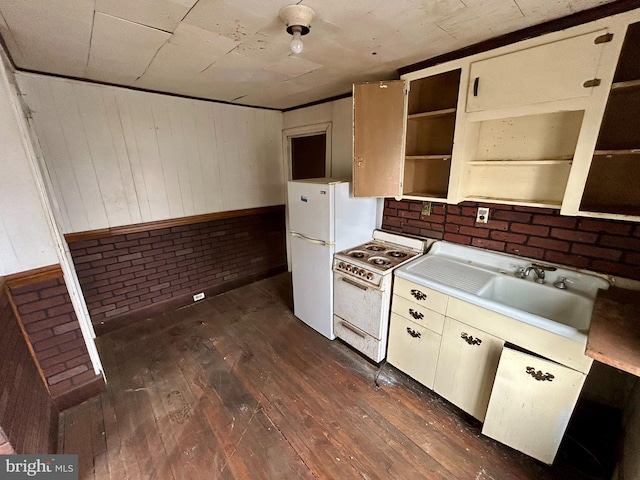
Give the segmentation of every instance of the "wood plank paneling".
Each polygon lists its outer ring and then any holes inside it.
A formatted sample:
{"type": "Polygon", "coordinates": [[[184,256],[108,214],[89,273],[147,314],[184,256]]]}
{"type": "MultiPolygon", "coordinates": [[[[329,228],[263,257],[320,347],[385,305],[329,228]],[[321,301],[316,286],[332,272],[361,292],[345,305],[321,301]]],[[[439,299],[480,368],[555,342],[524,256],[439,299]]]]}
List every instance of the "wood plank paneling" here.
{"type": "Polygon", "coordinates": [[[33,115],[35,125],[60,209],[59,215],[65,234],[222,211],[282,204],[285,190],[281,147],[282,113],[140,92],[21,72],[18,82],[33,115]]]}

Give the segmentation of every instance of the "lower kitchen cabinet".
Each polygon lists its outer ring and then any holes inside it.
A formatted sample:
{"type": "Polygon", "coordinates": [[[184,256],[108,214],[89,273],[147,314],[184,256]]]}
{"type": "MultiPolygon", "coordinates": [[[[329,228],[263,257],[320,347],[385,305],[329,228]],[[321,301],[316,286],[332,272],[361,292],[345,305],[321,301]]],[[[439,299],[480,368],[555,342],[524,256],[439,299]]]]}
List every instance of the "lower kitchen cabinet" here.
{"type": "Polygon", "coordinates": [[[433,331],[392,312],[391,316],[387,355],[388,362],[411,377],[429,388],[433,388],[441,336],[433,331]]]}
{"type": "Polygon", "coordinates": [[[548,464],[552,464],[585,380],[586,375],[551,361],[526,353],[505,347],[501,356],[484,422],[482,433],[548,464]]]}
{"type": "Polygon", "coordinates": [[[448,317],[445,322],[434,385],[434,390],[439,394],[480,421],[484,420],[491,393],[495,375],[504,343],[501,339],[448,317]]]}

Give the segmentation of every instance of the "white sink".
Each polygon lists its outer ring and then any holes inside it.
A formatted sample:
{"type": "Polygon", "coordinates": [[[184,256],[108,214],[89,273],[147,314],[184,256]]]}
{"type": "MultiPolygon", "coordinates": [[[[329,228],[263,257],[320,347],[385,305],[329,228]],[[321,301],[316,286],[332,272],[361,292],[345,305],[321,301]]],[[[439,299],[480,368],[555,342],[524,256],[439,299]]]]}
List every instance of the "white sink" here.
{"type": "Polygon", "coordinates": [[[520,257],[444,242],[436,242],[427,254],[395,270],[395,275],[482,307],[538,327],[581,343],[585,344],[593,308],[598,289],[608,289],[610,284],[599,276],[557,266],[555,271],[547,271],[544,285],[536,283],[534,271],[527,278],[516,278],[513,273],[537,262],[520,257]],[[557,288],[552,285],[562,277],[568,278],[566,290],[557,288]]]}
{"type": "Polygon", "coordinates": [[[528,279],[521,279],[510,276],[502,275],[495,277],[478,292],[478,296],[520,310],[554,321],[581,331],[588,331],[593,307],[593,299],[571,291],[558,289],[548,284],[542,285],[528,279]]]}

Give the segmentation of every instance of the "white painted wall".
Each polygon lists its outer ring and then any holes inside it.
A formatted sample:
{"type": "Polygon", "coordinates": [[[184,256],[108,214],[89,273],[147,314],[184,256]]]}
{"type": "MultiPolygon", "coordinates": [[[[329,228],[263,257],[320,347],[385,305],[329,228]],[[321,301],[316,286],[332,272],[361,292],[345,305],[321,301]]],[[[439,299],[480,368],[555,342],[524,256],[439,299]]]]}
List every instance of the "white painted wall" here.
{"type": "Polygon", "coordinates": [[[307,126],[327,122],[332,122],[332,149],[331,154],[332,162],[331,175],[335,177],[352,178],[352,98],[350,97],[290,111],[284,113],[284,129],[307,126]]]}
{"type": "Polygon", "coordinates": [[[281,112],[227,105],[142,92],[32,74],[18,73],[18,82],[26,103],[31,110],[44,159],[51,178],[63,234],[208,213],[281,204],[286,200],[283,179],[281,134],[283,117],[281,112]]]}
{"type": "Polygon", "coordinates": [[[0,153],[0,218],[0,276],[16,273],[59,263],[55,245],[43,209],[34,177],[27,154],[21,128],[18,122],[18,112],[14,103],[15,95],[12,89],[12,75],[0,58],[0,153]]]}

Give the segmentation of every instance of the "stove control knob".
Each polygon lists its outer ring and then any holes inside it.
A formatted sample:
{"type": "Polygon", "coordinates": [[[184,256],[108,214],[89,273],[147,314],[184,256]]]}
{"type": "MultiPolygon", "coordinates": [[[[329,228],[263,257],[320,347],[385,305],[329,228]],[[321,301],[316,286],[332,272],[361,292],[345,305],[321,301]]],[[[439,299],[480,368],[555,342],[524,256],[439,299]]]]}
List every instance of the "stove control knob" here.
{"type": "Polygon", "coordinates": [[[346,266],[344,262],[340,262],[338,265],[338,268],[343,269],[345,269],[346,266]]]}
{"type": "Polygon", "coordinates": [[[371,273],[367,273],[366,278],[369,280],[373,280],[374,275],[371,273]]]}
{"type": "Polygon", "coordinates": [[[360,269],[358,273],[360,276],[364,276],[366,272],[364,271],[366,270],[360,269]]]}
{"type": "Polygon", "coordinates": [[[345,269],[347,272],[351,272],[352,270],[352,266],[348,264],[347,263],[345,269]]]}

